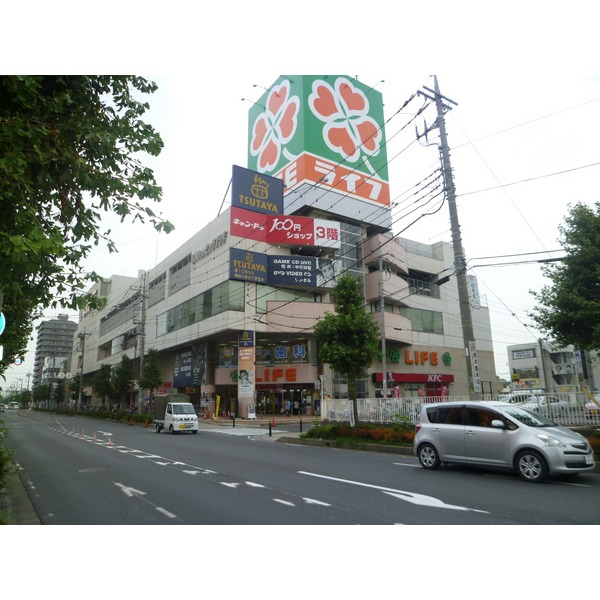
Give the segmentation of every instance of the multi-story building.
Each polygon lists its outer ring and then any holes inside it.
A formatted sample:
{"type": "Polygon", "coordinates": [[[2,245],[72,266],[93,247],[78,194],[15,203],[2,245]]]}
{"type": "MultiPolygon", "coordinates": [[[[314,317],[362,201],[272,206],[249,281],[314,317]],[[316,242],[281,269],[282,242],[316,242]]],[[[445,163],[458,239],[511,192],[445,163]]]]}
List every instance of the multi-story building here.
{"type": "Polygon", "coordinates": [[[41,322],[37,329],[37,338],[33,371],[32,378],[32,382],[34,387],[42,383],[44,367],[46,359],[54,360],[57,365],[59,357],[70,356],[73,348],[74,335],[77,328],[77,323],[69,320],[68,315],[64,314],[60,314],[56,319],[46,320],[41,322]]]}
{"type": "Polygon", "coordinates": [[[91,376],[104,363],[116,365],[125,352],[139,365],[139,356],[152,347],[159,351],[164,383],[161,392],[171,390],[189,393],[196,404],[204,397],[218,398],[220,405],[242,417],[258,414],[277,414],[289,399],[311,412],[323,395],[344,398],[348,391],[344,374],[334,373],[320,361],[313,327],[326,312],[333,312],[332,292],[338,276],[348,273],[362,279],[366,307],[382,330],[382,354],[359,384],[360,397],[393,396],[442,396],[497,391],[488,308],[479,300],[472,312],[477,352],[469,356],[478,378],[469,382],[451,243],[428,245],[393,236],[380,94],[348,77],[281,77],[250,111],[249,169],[233,166],[231,206],[151,270],[141,274],[120,297],[101,310],[82,314],[77,335],[86,334],[85,354],[77,353],[89,397],[91,376]],[[357,121],[340,125],[327,117],[335,105],[317,101],[335,96],[338,103],[351,102],[357,121]],[[341,134],[365,136],[361,144],[356,139],[353,156],[335,145],[341,134]],[[329,136],[333,127],[346,127],[337,137],[329,136]]]}
{"type": "Polygon", "coordinates": [[[577,392],[583,386],[590,390],[596,390],[600,381],[600,368],[597,354],[575,349],[572,345],[562,348],[544,340],[538,340],[527,344],[512,345],[507,347],[510,371],[512,378],[512,387],[518,389],[524,388],[535,389],[540,389],[552,392],[577,392]]]}

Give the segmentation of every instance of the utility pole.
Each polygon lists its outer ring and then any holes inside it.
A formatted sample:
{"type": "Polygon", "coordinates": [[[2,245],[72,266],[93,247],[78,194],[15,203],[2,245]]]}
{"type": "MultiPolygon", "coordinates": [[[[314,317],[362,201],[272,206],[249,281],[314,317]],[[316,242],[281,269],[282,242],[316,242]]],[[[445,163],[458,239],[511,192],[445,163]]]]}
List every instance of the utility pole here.
{"type": "Polygon", "coordinates": [[[79,388],[78,403],[76,407],[76,412],[82,408],[83,377],[84,368],[85,346],[85,341],[87,337],[92,334],[87,334],[85,328],[83,333],[79,333],[77,337],[81,342],[81,364],[79,384],[79,388]]]}
{"type": "Polygon", "coordinates": [[[382,395],[384,400],[387,400],[387,368],[386,343],[385,320],[384,282],[383,278],[384,274],[383,267],[383,255],[381,245],[379,251],[380,290],[380,300],[381,322],[381,336],[382,358],[382,395]]]}
{"type": "Polygon", "coordinates": [[[456,203],[456,198],[444,117],[445,112],[452,109],[444,101],[454,105],[458,104],[441,94],[438,85],[437,76],[434,76],[434,89],[423,86],[433,97],[421,91],[418,93],[436,102],[437,118],[435,126],[439,131],[440,137],[439,148],[445,186],[446,197],[449,209],[454,257],[454,263],[457,280],[461,321],[463,336],[470,398],[477,400],[482,399],[482,393],[473,324],[470,305],[468,283],[466,271],[466,259],[463,250],[456,203]]]}

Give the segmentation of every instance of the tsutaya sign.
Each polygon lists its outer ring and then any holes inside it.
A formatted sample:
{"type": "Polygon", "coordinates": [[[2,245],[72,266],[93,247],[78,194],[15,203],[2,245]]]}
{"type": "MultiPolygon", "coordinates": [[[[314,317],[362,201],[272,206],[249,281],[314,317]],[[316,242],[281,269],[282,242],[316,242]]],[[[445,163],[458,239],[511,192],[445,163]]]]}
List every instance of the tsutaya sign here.
{"type": "Polygon", "coordinates": [[[390,197],[385,142],[383,105],[381,93],[348,76],[314,76],[281,76],[250,110],[248,167],[256,171],[283,179],[287,193],[304,182],[334,190],[345,196],[377,204],[382,207],[390,207],[390,197]]]}

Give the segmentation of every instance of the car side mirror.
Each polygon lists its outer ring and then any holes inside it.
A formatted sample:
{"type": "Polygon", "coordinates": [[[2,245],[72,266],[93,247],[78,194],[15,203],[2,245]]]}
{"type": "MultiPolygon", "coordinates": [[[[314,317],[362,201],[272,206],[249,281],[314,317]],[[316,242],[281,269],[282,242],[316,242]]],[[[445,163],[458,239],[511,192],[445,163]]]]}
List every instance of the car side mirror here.
{"type": "Polygon", "coordinates": [[[491,425],[492,427],[501,428],[505,428],[505,426],[504,422],[498,419],[495,419],[491,421],[491,425]]]}

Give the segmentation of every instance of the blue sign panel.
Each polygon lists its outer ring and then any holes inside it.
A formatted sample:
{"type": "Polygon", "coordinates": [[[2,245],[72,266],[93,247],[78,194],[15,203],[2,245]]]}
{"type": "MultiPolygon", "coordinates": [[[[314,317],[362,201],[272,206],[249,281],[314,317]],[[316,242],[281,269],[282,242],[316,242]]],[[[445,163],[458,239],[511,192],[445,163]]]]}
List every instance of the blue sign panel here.
{"type": "Polygon", "coordinates": [[[275,286],[312,287],[316,287],[316,258],[294,255],[288,256],[269,256],[269,284],[275,286]]]}
{"type": "Polygon", "coordinates": [[[269,176],[234,165],[233,165],[231,206],[270,215],[278,215],[283,214],[283,180],[269,176]]]}
{"type": "Polygon", "coordinates": [[[193,379],[192,366],[192,352],[190,349],[189,351],[181,352],[175,354],[175,358],[173,382],[175,387],[185,387],[192,386],[193,379]]]}
{"type": "Polygon", "coordinates": [[[268,284],[268,263],[266,254],[248,251],[235,248],[230,248],[230,271],[229,278],[238,280],[247,281],[264,284],[268,284]]]}

